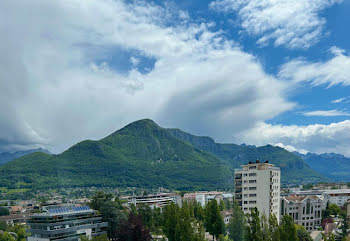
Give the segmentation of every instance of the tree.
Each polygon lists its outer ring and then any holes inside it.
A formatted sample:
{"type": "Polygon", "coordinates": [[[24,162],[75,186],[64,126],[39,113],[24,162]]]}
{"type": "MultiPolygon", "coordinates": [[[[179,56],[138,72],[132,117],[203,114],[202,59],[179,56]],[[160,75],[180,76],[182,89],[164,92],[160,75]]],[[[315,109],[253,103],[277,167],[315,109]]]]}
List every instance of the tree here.
{"type": "Polygon", "coordinates": [[[295,225],[293,219],[288,215],[284,215],[282,218],[282,219],[280,227],[280,235],[281,241],[299,241],[295,225]]]}
{"type": "Polygon", "coordinates": [[[271,232],[270,228],[269,223],[265,214],[264,213],[261,217],[262,235],[262,240],[265,241],[271,241],[271,232]]]}
{"type": "Polygon", "coordinates": [[[149,229],[144,225],[140,216],[132,213],[130,213],[128,219],[122,222],[121,222],[116,231],[116,240],[121,241],[147,241],[151,240],[151,237],[149,229]]]}
{"type": "Polygon", "coordinates": [[[203,227],[200,222],[199,222],[192,216],[191,211],[191,206],[185,203],[181,209],[177,204],[171,203],[164,208],[164,217],[163,232],[167,237],[169,241],[205,241],[205,234],[204,236],[205,231],[203,227]]]}
{"type": "Polygon", "coordinates": [[[16,241],[15,239],[10,233],[6,232],[0,232],[0,241],[16,241]]]}
{"type": "Polygon", "coordinates": [[[102,221],[108,222],[107,234],[110,239],[115,240],[116,236],[116,231],[119,224],[124,220],[126,220],[126,216],[121,205],[121,204],[118,199],[116,201],[112,201],[113,199],[113,195],[111,194],[107,194],[102,192],[98,192],[95,196],[93,196],[91,201],[89,205],[92,208],[99,211],[102,217],[102,221]]]}
{"type": "Polygon", "coordinates": [[[326,236],[326,234],[322,234],[323,238],[324,241],[335,241],[335,235],[331,233],[327,234],[326,236]]]}
{"type": "Polygon", "coordinates": [[[237,201],[234,201],[233,205],[232,216],[228,225],[229,238],[235,241],[243,241],[244,239],[244,234],[245,218],[244,214],[239,205],[237,201]]]}
{"type": "Polygon", "coordinates": [[[16,233],[17,237],[17,241],[25,241],[27,236],[28,236],[28,233],[26,233],[26,227],[25,225],[15,224],[14,226],[10,226],[8,229],[10,233],[11,232],[16,233]]]}
{"type": "Polygon", "coordinates": [[[279,241],[281,240],[280,235],[280,231],[278,222],[277,217],[273,214],[271,214],[269,218],[269,223],[271,239],[273,241],[279,241]]]}
{"type": "Polygon", "coordinates": [[[347,217],[347,215],[344,211],[341,215],[341,221],[342,219],[341,226],[341,232],[336,236],[336,240],[341,240],[339,241],[345,240],[348,235],[348,225],[349,221],[347,217]]]}
{"type": "Polygon", "coordinates": [[[225,225],[222,217],[220,213],[220,209],[218,205],[216,200],[215,199],[210,201],[206,204],[205,211],[205,227],[208,232],[212,235],[216,237],[216,239],[218,238],[220,234],[224,234],[225,232],[225,225]]]}
{"type": "Polygon", "coordinates": [[[0,230],[5,231],[9,230],[8,229],[8,226],[6,222],[2,221],[0,221],[0,230]]]}
{"type": "Polygon", "coordinates": [[[300,225],[297,225],[295,224],[296,229],[298,238],[299,241],[312,241],[312,239],[310,235],[304,227],[300,225]]]}
{"type": "Polygon", "coordinates": [[[251,210],[251,214],[247,216],[248,224],[245,229],[246,231],[245,236],[245,240],[248,241],[263,241],[263,236],[260,218],[259,215],[259,211],[256,209],[258,208],[255,208],[251,210]]]}
{"type": "Polygon", "coordinates": [[[226,209],[224,200],[220,200],[220,206],[219,204],[220,210],[221,211],[227,210],[226,209]]]}
{"type": "Polygon", "coordinates": [[[90,239],[85,235],[83,235],[80,237],[80,241],[109,241],[107,235],[92,236],[90,239]]]}
{"type": "Polygon", "coordinates": [[[329,204],[328,208],[330,215],[336,215],[334,216],[340,215],[342,211],[340,207],[337,205],[332,203],[330,204],[329,204]]]}
{"type": "Polygon", "coordinates": [[[10,214],[9,210],[5,207],[0,207],[0,216],[5,216],[10,214]]]}
{"type": "Polygon", "coordinates": [[[164,208],[164,222],[163,231],[169,240],[170,241],[175,241],[176,233],[176,228],[179,212],[178,214],[179,209],[178,205],[176,205],[172,202],[164,208]]]}

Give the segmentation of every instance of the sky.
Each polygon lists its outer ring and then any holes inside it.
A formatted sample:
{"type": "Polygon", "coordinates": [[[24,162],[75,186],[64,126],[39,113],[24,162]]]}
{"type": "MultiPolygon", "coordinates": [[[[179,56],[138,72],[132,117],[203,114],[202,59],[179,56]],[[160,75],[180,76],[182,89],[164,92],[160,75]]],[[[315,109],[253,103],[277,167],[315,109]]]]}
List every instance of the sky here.
{"type": "Polygon", "coordinates": [[[339,153],[350,157],[350,28],[350,0],[174,0],[134,1],[112,0],[34,0],[30,1],[2,0],[0,7],[0,152],[21,150],[42,147],[54,153],[60,153],[76,143],[86,139],[100,139],[136,120],[150,118],[163,127],[175,127],[196,135],[212,136],[217,142],[257,145],[276,145],[291,151],[322,153],[339,153]]]}

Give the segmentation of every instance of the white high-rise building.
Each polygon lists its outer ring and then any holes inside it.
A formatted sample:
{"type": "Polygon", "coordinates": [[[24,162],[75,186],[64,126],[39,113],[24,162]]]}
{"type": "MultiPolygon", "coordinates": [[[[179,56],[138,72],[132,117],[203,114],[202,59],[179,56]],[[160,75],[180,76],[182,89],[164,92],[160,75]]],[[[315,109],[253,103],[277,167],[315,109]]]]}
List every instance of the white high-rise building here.
{"type": "Polygon", "coordinates": [[[240,169],[235,169],[234,177],[235,191],[235,198],[239,203],[244,213],[250,213],[250,210],[256,207],[261,214],[265,214],[268,219],[270,214],[274,214],[279,222],[280,214],[280,181],[281,175],[280,168],[266,162],[260,164],[260,160],[255,162],[256,163],[250,162],[246,165],[242,165],[240,169]]]}

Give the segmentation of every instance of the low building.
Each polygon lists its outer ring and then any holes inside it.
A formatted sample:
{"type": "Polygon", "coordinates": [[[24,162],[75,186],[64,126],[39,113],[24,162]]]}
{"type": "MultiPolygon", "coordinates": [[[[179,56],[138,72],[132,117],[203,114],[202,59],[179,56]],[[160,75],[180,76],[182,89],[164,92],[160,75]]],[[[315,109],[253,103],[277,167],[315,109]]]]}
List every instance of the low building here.
{"type": "Polygon", "coordinates": [[[307,231],[315,230],[319,228],[321,224],[322,214],[322,199],[315,195],[305,196],[290,195],[281,197],[281,217],[286,214],[292,217],[296,224],[304,226],[307,231]]]}
{"type": "Polygon", "coordinates": [[[221,211],[220,213],[224,221],[225,225],[229,224],[229,222],[232,217],[232,212],[230,211],[221,211]]]}
{"type": "Polygon", "coordinates": [[[129,206],[133,204],[133,205],[138,206],[136,205],[144,204],[148,205],[153,208],[155,207],[159,207],[161,208],[167,205],[171,202],[175,203],[181,206],[182,202],[181,201],[181,196],[177,194],[173,193],[161,193],[159,194],[155,194],[143,196],[136,196],[124,197],[127,199],[128,203],[129,206]]]}
{"type": "Polygon", "coordinates": [[[210,192],[202,192],[188,193],[184,194],[183,201],[192,202],[196,202],[200,203],[203,207],[210,201],[215,199],[219,204],[221,202],[221,200],[225,201],[227,200],[231,202],[233,201],[233,194],[229,193],[218,192],[216,191],[212,191],[210,192]]]}
{"type": "Polygon", "coordinates": [[[4,222],[9,225],[20,224],[25,224],[27,219],[26,215],[22,214],[11,214],[13,215],[1,216],[0,217],[0,222],[4,222]]]}
{"type": "Polygon", "coordinates": [[[337,205],[341,207],[345,205],[346,203],[350,198],[350,189],[332,189],[330,190],[322,190],[323,193],[325,197],[329,202],[337,205]]]}
{"type": "Polygon", "coordinates": [[[102,216],[97,215],[95,211],[86,206],[80,207],[65,206],[67,207],[55,208],[49,208],[47,212],[35,214],[31,216],[27,219],[28,231],[31,235],[27,240],[30,241],[48,241],[52,240],[59,241],[79,241],[81,235],[85,235],[90,238],[99,235],[106,234],[107,222],[102,222],[102,216]]]}

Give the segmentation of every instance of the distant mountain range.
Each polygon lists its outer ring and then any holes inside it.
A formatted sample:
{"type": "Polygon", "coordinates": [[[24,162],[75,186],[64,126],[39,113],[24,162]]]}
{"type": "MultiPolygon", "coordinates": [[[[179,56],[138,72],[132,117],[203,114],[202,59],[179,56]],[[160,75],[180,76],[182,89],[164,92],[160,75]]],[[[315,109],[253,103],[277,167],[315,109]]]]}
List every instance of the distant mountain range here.
{"type": "Polygon", "coordinates": [[[242,164],[259,159],[263,161],[267,160],[282,168],[282,183],[301,183],[325,181],[329,179],[310,168],[303,159],[281,148],[268,145],[261,147],[242,145],[216,143],[212,138],[195,136],[176,129],[163,129],[151,120],[146,119],[134,122],[106,137],[97,141],[88,140],[80,142],[61,154],[55,155],[38,152],[23,156],[7,163],[0,167],[0,187],[18,188],[23,187],[33,188],[93,186],[134,187],[151,188],[162,187],[180,190],[204,190],[233,188],[233,169],[242,164]]]}
{"type": "Polygon", "coordinates": [[[11,152],[6,152],[0,153],[0,165],[2,165],[8,162],[18,158],[22,156],[30,154],[36,152],[41,152],[49,154],[51,153],[47,150],[40,148],[37,149],[32,149],[23,151],[11,152]]]}
{"type": "Polygon", "coordinates": [[[320,173],[334,181],[341,181],[350,182],[350,158],[344,156],[339,154],[330,153],[322,154],[307,153],[306,155],[298,153],[293,153],[300,157],[314,170],[320,173]]]}
{"type": "Polygon", "coordinates": [[[177,138],[192,144],[195,147],[208,152],[227,162],[231,168],[236,168],[243,164],[245,164],[250,161],[255,161],[258,159],[264,161],[268,160],[271,163],[281,168],[282,183],[289,184],[311,182],[325,181],[328,179],[316,171],[312,170],[303,160],[303,159],[284,149],[279,147],[269,145],[258,147],[244,144],[240,145],[232,144],[224,144],[216,143],[211,137],[205,137],[195,136],[177,129],[168,129],[169,132],[177,138]]]}

